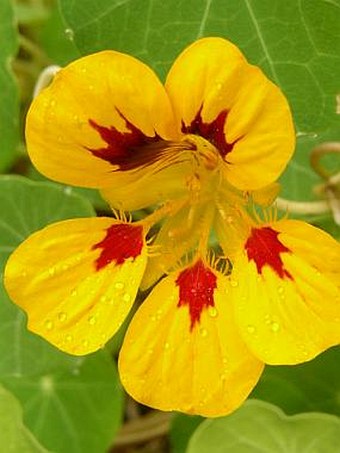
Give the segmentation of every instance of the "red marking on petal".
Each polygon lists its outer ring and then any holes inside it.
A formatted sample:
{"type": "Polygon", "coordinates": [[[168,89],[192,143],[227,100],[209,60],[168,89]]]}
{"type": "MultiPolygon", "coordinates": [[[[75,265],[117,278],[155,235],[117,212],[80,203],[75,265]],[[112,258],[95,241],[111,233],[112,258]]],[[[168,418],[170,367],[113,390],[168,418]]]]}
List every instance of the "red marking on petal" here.
{"type": "Polygon", "coordinates": [[[213,297],[216,286],[216,276],[209,268],[205,267],[204,263],[200,260],[191,267],[184,270],[180,273],[176,281],[177,286],[179,286],[179,298],[178,307],[188,305],[191,322],[191,330],[194,328],[195,324],[200,322],[201,312],[209,307],[214,307],[214,299],[213,297]]]}
{"type": "Polygon", "coordinates": [[[106,142],[106,146],[102,148],[97,149],[85,148],[95,156],[104,160],[118,167],[122,171],[131,170],[143,166],[149,165],[158,160],[168,142],[162,139],[156,134],[152,137],[147,136],[130,122],[120,113],[118,112],[125,121],[128,132],[123,132],[119,131],[113,126],[108,127],[100,125],[92,119],[89,119],[89,125],[98,132],[103,141],[106,142]]]}
{"type": "Polygon", "coordinates": [[[248,239],[245,245],[245,248],[247,252],[248,259],[254,261],[256,265],[258,273],[262,274],[262,268],[266,265],[270,266],[281,278],[286,277],[290,279],[293,279],[291,275],[284,267],[281,257],[281,253],[287,253],[291,251],[278,240],[278,232],[269,227],[264,227],[262,228],[253,228],[251,231],[251,235],[248,239]]]}
{"type": "Polygon", "coordinates": [[[123,264],[129,257],[134,259],[141,254],[143,246],[143,226],[120,223],[122,224],[115,224],[107,229],[105,238],[100,242],[94,245],[92,249],[102,249],[100,256],[96,259],[96,269],[97,271],[103,268],[112,262],[119,264],[123,264]]]}
{"type": "Polygon", "coordinates": [[[196,116],[189,126],[187,126],[182,122],[182,132],[189,133],[201,136],[207,140],[217,148],[220,154],[223,158],[232,151],[234,146],[242,137],[229,144],[226,140],[226,136],[224,131],[224,127],[229,111],[225,110],[220,113],[211,123],[204,123],[201,116],[202,106],[196,116]]]}

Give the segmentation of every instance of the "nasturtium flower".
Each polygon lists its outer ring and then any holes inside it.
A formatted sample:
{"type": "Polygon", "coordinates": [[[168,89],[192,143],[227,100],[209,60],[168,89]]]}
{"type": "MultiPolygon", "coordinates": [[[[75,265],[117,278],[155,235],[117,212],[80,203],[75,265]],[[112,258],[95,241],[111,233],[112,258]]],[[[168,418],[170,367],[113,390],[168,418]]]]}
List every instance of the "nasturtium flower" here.
{"type": "Polygon", "coordinates": [[[82,355],[96,351],[107,342],[123,323],[139,290],[152,289],[131,320],[119,357],[119,370],[123,385],[136,400],[156,408],[213,416],[227,414],[238,407],[256,385],[265,364],[295,364],[310,360],[325,349],[340,343],[339,244],[326,233],[301,221],[278,219],[271,205],[278,192],[277,180],[293,153],[295,135],[289,106],[280,89],[267,79],[260,69],[250,64],[234,45],[222,38],[205,38],[193,43],[176,59],[163,86],[151,69],[133,57],[115,51],[104,51],[79,59],[57,73],[53,81],[33,102],[27,117],[26,137],[29,155],[36,168],[51,179],[68,184],[99,189],[116,213],[115,217],[84,218],[52,224],[30,236],[10,257],[5,272],[5,283],[9,296],[28,314],[28,328],[67,353],[82,355]],[[150,214],[134,223],[127,212],[144,209],[150,214]]]}

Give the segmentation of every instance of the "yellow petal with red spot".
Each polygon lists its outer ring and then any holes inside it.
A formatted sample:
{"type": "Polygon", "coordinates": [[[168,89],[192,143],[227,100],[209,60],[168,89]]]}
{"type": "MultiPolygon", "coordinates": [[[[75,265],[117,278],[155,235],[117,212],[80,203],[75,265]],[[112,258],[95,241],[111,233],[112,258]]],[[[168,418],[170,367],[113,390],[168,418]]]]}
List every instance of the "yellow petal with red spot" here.
{"type": "Polygon", "coordinates": [[[5,270],[5,286],[10,296],[16,304],[25,310],[28,316],[28,328],[41,336],[63,351],[77,355],[83,355],[95,351],[104,345],[118,329],[128,313],[135,298],[146,264],[146,248],[142,226],[128,224],[108,218],[86,218],[60,222],[49,226],[35,233],[22,243],[10,257],[5,270]]]}
{"type": "Polygon", "coordinates": [[[340,343],[340,293],[339,289],[340,265],[340,245],[326,233],[300,221],[281,220],[270,225],[252,229],[251,235],[244,245],[244,249],[233,262],[234,296],[235,316],[244,340],[255,355],[266,363],[273,364],[295,364],[310,360],[323,351],[332,346],[340,343]]]}
{"type": "Polygon", "coordinates": [[[163,410],[173,410],[213,417],[227,414],[241,405],[257,382],[264,365],[251,354],[240,337],[234,322],[228,279],[214,271],[201,261],[197,263],[173,275],[167,277],[159,283],[136,313],[128,329],[119,358],[119,366],[122,383],[128,392],[139,402],[163,410]]]}
{"type": "Polygon", "coordinates": [[[50,178],[65,183],[79,186],[100,188],[115,185],[126,184],[139,178],[150,164],[154,163],[161,153],[163,141],[178,139],[178,132],[175,128],[172,109],[165,90],[152,70],[141,62],[130,56],[115,51],[103,51],[77,60],[58,72],[50,86],[41,92],[32,104],[27,117],[26,132],[28,151],[32,161],[38,170],[50,178]],[[137,177],[135,169],[141,172],[137,177]]]}
{"type": "Polygon", "coordinates": [[[215,145],[224,161],[224,173],[226,180],[241,190],[257,190],[275,181],[284,169],[293,152],[295,141],[295,135],[289,106],[279,88],[267,79],[260,69],[249,64],[235,45],[221,38],[204,38],[193,43],[178,57],[171,69],[166,82],[166,87],[175,109],[178,123],[182,125],[182,132],[200,135],[215,145]]]}

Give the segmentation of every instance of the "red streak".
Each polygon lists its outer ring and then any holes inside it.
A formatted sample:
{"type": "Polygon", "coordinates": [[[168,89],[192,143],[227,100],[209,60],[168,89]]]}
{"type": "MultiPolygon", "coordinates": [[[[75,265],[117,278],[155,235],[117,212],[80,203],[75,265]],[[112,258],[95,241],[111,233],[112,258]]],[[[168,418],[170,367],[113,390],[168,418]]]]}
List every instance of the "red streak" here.
{"type": "Polygon", "coordinates": [[[201,312],[209,307],[214,307],[214,299],[213,297],[217,279],[214,273],[211,272],[209,268],[205,267],[203,262],[200,260],[191,267],[186,269],[181,272],[176,281],[177,286],[179,286],[179,298],[178,307],[188,305],[191,322],[191,330],[194,328],[195,324],[200,322],[201,312]]]}
{"type": "Polygon", "coordinates": [[[119,265],[125,262],[129,257],[134,259],[140,254],[143,247],[143,230],[142,226],[137,226],[129,224],[115,224],[107,229],[105,238],[100,242],[94,245],[92,249],[102,249],[100,256],[96,259],[96,269],[97,271],[103,268],[112,262],[114,262],[119,265]]]}
{"type": "Polygon", "coordinates": [[[106,146],[98,149],[85,148],[95,156],[104,160],[116,166],[121,170],[131,170],[141,166],[148,165],[156,161],[162,152],[167,141],[163,140],[156,134],[152,137],[147,136],[124,117],[120,112],[119,114],[124,119],[128,132],[120,132],[113,126],[108,127],[97,124],[93,119],[89,119],[89,125],[98,132],[103,141],[106,143],[106,146]]]}
{"type": "Polygon", "coordinates": [[[225,110],[220,113],[211,123],[204,123],[201,116],[202,106],[198,112],[196,116],[189,126],[187,126],[182,122],[182,132],[189,133],[201,136],[207,140],[217,148],[220,154],[223,158],[232,151],[235,144],[241,137],[233,142],[228,144],[224,130],[224,127],[229,111],[225,110]]]}
{"type": "Polygon", "coordinates": [[[253,228],[251,231],[251,235],[246,242],[245,247],[249,261],[253,260],[256,265],[258,273],[262,274],[262,270],[265,265],[269,266],[282,278],[286,277],[290,279],[293,279],[291,275],[284,267],[281,257],[281,253],[287,253],[291,251],[281,243],[278,238],[278,232],[269,227],[265,227],[261,228],[253,228]]]}

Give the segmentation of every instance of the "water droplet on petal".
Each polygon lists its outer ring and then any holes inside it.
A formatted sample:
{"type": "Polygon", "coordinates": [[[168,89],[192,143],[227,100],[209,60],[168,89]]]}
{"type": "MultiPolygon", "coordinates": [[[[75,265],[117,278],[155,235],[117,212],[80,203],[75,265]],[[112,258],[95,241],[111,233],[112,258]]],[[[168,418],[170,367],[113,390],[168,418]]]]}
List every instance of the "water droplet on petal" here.
{"type": "Polygon", "coordinates": [[[251,325],[248,325],[247,328],[248,333],[253,334],[257,331],[256,330],[255,326],[251,325]]]}
{"type": "Polygon", "coordinates": [[[96,316],[90,316],[88,319],[89,324],[92,325],[96,324],[97,320],[96,316]]]}
{"type": "Polygon", "coordinates": [[[65,338],[66,342],[71,342],[73,340],[73,336],[71,334],[67,334],[65,338]]]}
{"type": "Polygon", "coordinates": [[[49,268],[48,272],[50,276],[54,276],[56,272],[56,269],[54,267],[50,267],[52,268],[49,268]]]}
{"type": "Polygon", "coordinates": [[[116,289],[120,290],[124,288],[124,286],[125,286],[123,282],[116,282],[118,283],[114,283],[116,284],[114,285],[116,289]]]}
{"type": "Polygon", "coordinates": [[[52,321],[50,320],[46,320],[44,324],[46,329],[48,330],[52,330],[54,325],[52,321]]]}
{"type": "Polygon", "coordinates": [[[280,329],[280,325],[276,322],[272,322],[271,326],[271,330],[274,332],[278,332],[280,329]]]}
{"type": "Polygon", "coordinates": [[[200,330],[200,334],[202,337],[206,337],[208,334],[207,330],[205,328],[201,328],[200,330]]]}
{"type": "Polygon", "coordinates": [[[73,297],[77,295],[77,289],[76,291],[75,289],[71,291],[71,296],[73,297]]]}
{"type": "Polygon", "coordinates": [[[238,282],[235,280],[230,280],[230,285],[233,287],[237,287],[238,286],[238,282]]]}
{"type": "Polygon", "coordinates": [[[170,347],[170,345],[167,341],[164,345],[164,347],[167,351],[170,347]]]}
{"type": "Polygon", "coordinates": [[[210,317],[214,318],[217,317],[218,313],[217,309],[214,307],[210,307],[208,308],[208,312],[210,316],[210,317]]]}
{"type": "Polygon", "coordinates": [[[125,293],[123,296],[123,301],[128,302],[132,301],[131,300],[131,295],[129,293],[125,293]]]}
{"type": "Polygon", "coordinates": [[[277,290],[280,295],[284,293],[284,288],[281,286],[279,286],[277,290]]]}
{"type": "Polygon", "coordinates": [[[85,348],[89,346],[89,341],[86,339],[85,338],[82,342],[83,347],[85,347],[85,348]]]}
{"type": "Polygon", "coordinates": [[[60,322],[65,322],[67,318],[67,314],[65,312],[61,312],[58,314],[58,318],[60,322]]]}

